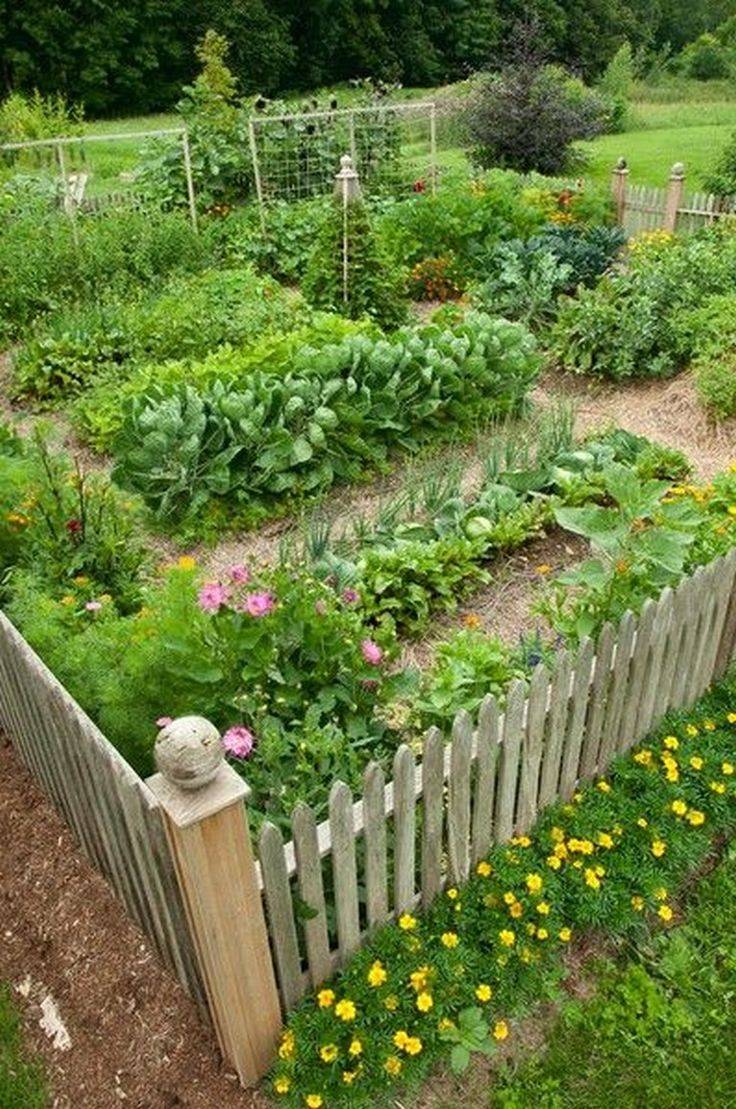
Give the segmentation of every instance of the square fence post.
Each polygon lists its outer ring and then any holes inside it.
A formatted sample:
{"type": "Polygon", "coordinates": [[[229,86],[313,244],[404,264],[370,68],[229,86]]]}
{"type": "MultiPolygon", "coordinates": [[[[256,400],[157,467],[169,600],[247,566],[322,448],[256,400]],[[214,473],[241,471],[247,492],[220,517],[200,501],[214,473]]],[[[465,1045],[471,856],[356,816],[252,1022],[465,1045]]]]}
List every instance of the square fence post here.
{"type": "Polygon", "coordinates": [[[623,227],[625,222],[626,206],[626,196],[627,180],[629,172],[626,160],[620,157],[613,171],[612,178],[612,193],[616,214],[617,223],[623,227]]]}
{"type": "Polygon", "coordinates": [[[673,234],[676,230],[679,210],[682,206],[684,192],[685,168],[683,163],[678,162],[673,165],[670,176],[666,196],[663,229],[673,234]]]}
{"type": "Polygon", "coordinates": [[[155,752],[159,772],[146,781],[163,809],[166,831],[206,991],[210,1013],[222,1053],[235,1068],[243,1085],[253,1085],[267,1072],[274,1059],[282,1025],[280,1005],[244,801],[249,789],[225,760],[218,729],[201,717],[185,717],[168,724],[158,736],[155,752]]]}

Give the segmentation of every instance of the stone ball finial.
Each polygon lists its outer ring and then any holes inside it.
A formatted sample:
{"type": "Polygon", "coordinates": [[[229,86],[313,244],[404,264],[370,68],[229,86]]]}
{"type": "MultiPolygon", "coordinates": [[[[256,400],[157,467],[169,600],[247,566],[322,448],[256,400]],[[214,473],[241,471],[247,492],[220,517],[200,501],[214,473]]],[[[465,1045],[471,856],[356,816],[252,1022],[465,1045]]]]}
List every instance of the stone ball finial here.
{"type": "Polygon", "coordinates": [[[346,153],[340,157],[340,163],[341,171],[345,173],[349,171],[354,171],[353,168],[352,156],[346,153]]]}
{"type": "Polygon", "coordinates": [[[627,161],[624,157],[619,157],[616,163],[616,169],[620,171],[626,170],[628,168],[627,161]]]}
{"type": "Polygon", "coordinates": [[[677,162],[673,164],[671,171],[671,177],[684,177],[685,173],[685,164],[681,162],[677,162]]]}
{"type": "Polygon", "coordinates": [[[212,723],[200,716],[187,716],[172,721],[160,731],[155,743],[154,752],[156,766],[166,780],[184,790],[198,790],[213,780],[224,760],[224,752],[219,731],[212,723]]]}

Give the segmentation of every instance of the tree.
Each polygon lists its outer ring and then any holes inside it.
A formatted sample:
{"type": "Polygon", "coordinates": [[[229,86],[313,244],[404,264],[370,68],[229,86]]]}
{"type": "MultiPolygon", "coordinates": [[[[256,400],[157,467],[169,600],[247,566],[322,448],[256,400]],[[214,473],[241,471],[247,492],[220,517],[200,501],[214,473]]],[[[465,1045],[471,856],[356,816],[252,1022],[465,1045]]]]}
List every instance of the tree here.
{"type": "Polygon", "coordinates": [[[209,0],[204,6],[206,25],[224,36],[230,43],[230,63],[242,92],[273,94],[285,86],[295,62],[297,53],[287,20],[274,10],[273,5],[260,0],[209,0]]]}
{"type": "Polygon", "coordinates": [[[504,166],[525,172],[534,171],[553,174],[569,169],[575,158],[572,142],[593,137],[603,129],[606,111],[601,100],[559,68],[547,65],[540,45],[537,26],[528,24],[517,27],[515,57],[496,74],[486,74],[468,109],[468,129],[475,146],[473,158],[481,167],[504,166]]]}

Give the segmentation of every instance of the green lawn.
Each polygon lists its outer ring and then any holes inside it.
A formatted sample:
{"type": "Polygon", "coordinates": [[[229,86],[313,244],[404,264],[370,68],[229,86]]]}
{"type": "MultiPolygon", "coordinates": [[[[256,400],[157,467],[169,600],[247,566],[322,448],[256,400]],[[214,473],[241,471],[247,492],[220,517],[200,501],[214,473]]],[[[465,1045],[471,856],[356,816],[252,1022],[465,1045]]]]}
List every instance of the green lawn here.
{"type": "Polygon", "coordinates": [[[732,908],[736,897],[736,850],[731,848],[729,856],[702,884],[688,910],[684,924],[641,945],[633,957],[617,965],[608,963],[598,971],[596,996],[586,1002],[568,1002],[549,1031],[546,1050],[509,1066],[489,1096],[491,1109],[671,1109],[688,1105],[698,1109],[720,1109],[736,1105],[736,936],[732,908]]]}
{"type": "Polygon", "coordinates": [[[5,1109],[44,1109],[50,1102],[46,1080],[42,1068],[35,1061],[30,1059],[24,1048],[20,1020],[14,1006],[9,986],[0,986],[0,1108],[5,1109]]]}

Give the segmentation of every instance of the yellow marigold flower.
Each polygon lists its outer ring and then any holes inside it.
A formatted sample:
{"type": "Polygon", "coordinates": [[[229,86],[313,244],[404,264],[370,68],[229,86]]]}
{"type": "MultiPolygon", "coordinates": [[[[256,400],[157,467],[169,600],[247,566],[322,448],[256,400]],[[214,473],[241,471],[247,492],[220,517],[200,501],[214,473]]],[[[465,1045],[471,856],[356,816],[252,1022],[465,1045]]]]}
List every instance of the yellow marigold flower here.
{"type": "Polygon", "coordinates": [[[605,868],[599,864],[594,867],[596,873],[598,877],[602,877],[606,874],[605,868]]]}
{"type": "Polygon", "coordinates": [[[723,762],[721,768],[722,773],[726,776],[730,776],[734,774],[734,766],[729,762],[723,762]]]}
{"type": "Polygon", "coordinates": [[[643,750],[634,754],[633,759],[636,764],[647,766],[651,765],[652,757],[650,750],[643,750]]]}
{"type": "Polygon", "coordinates": [[[565,833],[563,829],[555,825],[550,831],[550,836],[551,840],[555,843],[559,843],[563,842],[565,837],[565,833]]]}
{"type": "Polygon", "coordinates": [[[710,781],[709,787],[713,792],[717,794],[721,794],[725,793],[726,787],[726,783],[719,781],[710,781]]]}
{"type": "Polygon", "coordinates": [[[331,1063],[335,1061],[338,1055],[338,1046],[331,1042],[330,1044],[324,1045],[320,1048],[320,1056],[324,1063],[331,1063]]]}
{"type": "Polygon", "coordinates": [[[482,1002],[486,1002],[490,1000],[492,996],[492,990],[489,984],[482,983],[477,986],[475,991],[475,995],[478,1000],[482,1002]]]}
{"type": "Polygon", "coordinates": [[[663,743],[665,747],[669,750],[675,750],[679,748],[679,740],[674,735],[669,735],[664,738],[663,743]]]}
{"type": "Polygon", "coordinates": [[[477,874],[482,877],[489,877],[492,873],[492,869],[491,864],[486,861],[482,861],[477,864],[476,871],[477,874]]]}
{"type": "Polygon", "coordinates": [[[384,1003],[385,1008],[390,1011],[394,1011],[398,1008],[399,1004],[399,1000],[397,996],[392,994],[385,998],[384,1003]]]}
{"type": "Polygon", "coordinates": [[[447,897],[451,900],[456,900],[459,895],[459,891],[454,887],[450,887],[446,892],[447,897]]]}
{"type": "Polygon", "coordinates": [[[729,712],[727,716],[727,721],[732,724],[736,723],[736,712],[729,712]]]}
{"type": "Polygon", "coordinates": [[[631,897],[631,903],[632,907],[635,911],[639,912],[643,911],[645,906],[645,902],[643,897],[639,895],[635,895],[631,897]]]}
{"type": "Polygon", "coordinates": [[[476,613],[468,613],[463,618],[463,622],[465,626],[471,629],[476,629],[480,627],[482,623],[481,617],[476,613]]]}
{"type": "Polygon", "coordinates": [[[399,928],[405,931],[410,931],[416,929],[417,925],[417,919],[409,913],[405,913],[400,916],[398,922],[399,928]]]}
{"type": "Polygon", "coordinates": [[[509,908],[509,913],[511,917],[515,919],[519,919],[523,914],[523,907],[520,902],[516,901],[509,908]]]}
{"type": "Polygon", "coordinates": [[[597,782],[597,788],[600,792],[607,793],[611,792],[612,788],[608,782],[602,779],[597,782]]]}
{"type": "Polygon", "coordinates": [[[402,1061],[396,1056],[389,1056],[384,1063],[384,1068],[390,1076],[395,1077],[400,1074],[402,1067],[402,1061]]]}
{"type": "Polygon", "coordinates": [[[537,927],[533,922],[529,922],[526,926],[526,930],[528,935],[532,936],[532,937],[536,935],[537,927]]]}
{"type": "Polygon", "coordinates": [[[419,1054],[422,1050],[423,1045],[421,1039],[415,1036],[413,1036],[408,1038],[404,1046],[404,1049],[406,1053],[412,1056],[419,1054]]]}
{"type": "Polygon", "coordinates": [[[499,932],[499,941],[505,946],[511,947],[515,944],[516,938],[515,934],[512,930],[504,929],[499,932]]]}
{"type": "Polygon", "coordinates": [[[614,841],[611,835],[607,833],[599,833],[597,842],[599,846],[604,847],[602,848],[610,849],[614,847],[614,841]]]}
{"type": "Polygon", "coordinates": [[[668,782],[677,782],[679,779],[679,772],[677,768],[674,767],[667,769],[665,777],[668,782]]]}
{"type": "Polygon", "coordinates": [[[430,970],[429,966],[426,965],[411,973],[410,978],[410,982],[415,991],[418,992],[422,991],[426,987],[430,970]]]}
{"type": "Polygon", "coordinates": [[[378,988],[387,981],[387,973],[382,963],[377,959],[369,969],[367,977],[368,982],[371,987],[378,988]]]}
{"type": "Polygon", "coordinates": [[[658,839],[652,840],[651,849],[651,853],[657,858],[662,857],[666,851],[666,843],[658,839]]]}
{"type": "Polygon", "coordinates": [[[560,869],[562,862],[560,858],[556,855],[552,855],[547,857],[546,861],[547,865],[554,870],[560,869]]]}
{"type": "Polygon", "coordinates": [[[692,809],[688,812],[687,819],[692,826],[701,826],[705,821],[705,814],[701,811],[692,809]]]}
{"type": "Polygon", "coordinates": [[[357,1010],[354,1002],[348,999],[343,999],[335,1005],[335,1015],[347,1023],[354,1020],[357,1014],[357,1010]]]}
{"type": "Polygon", "coordinates": [[[714,721],[708,719],[703,722],[703,726],[704,730],[711,732],[716,729],[716,725],[714,721]]]}
{"type": "Polygon", "coordinates": [[[704,761],[702,757],[698,756],[692,756],[689,764],[692,769],[699,771],[704,766],[704,761]]]}
{"type": "Polygon", "coordinates": [[[362,1043],[359,1038],[354,1038],[351,1042],[349,1046],[348,1051],[351,1056],[358,1056],[362,1054],[363,1048],[362,1043]]]}
{"type": "Polygon", "coordinates": [[[672,919],[673,915],[673,911],[669,905],[663,904],[658,908],[657,912],[659,916],[663,921],[668,922],[672,919]]]}
{"type": "Polygon", "coordinates": [[[418,994],[416,1001],[417,1009],[422,1012],[428,1012],[434,1005],[432,995],[425,991],[418,994]]]}
{"type": "Polygon", "coordinates": [[[531,841],[530,837],[526,835],[521,835],[523,836],[516,837],[516,844],[523,848],[527,848],[531,845],[531,841]]]}
{"type": "Polygon", "coordinates": [[[599,890],[601,885],[600,879],[593,868],[586,868],[584,874],[584,878],[586,885],[587,885],[594,890],[599,890]]]}
{"type": "Polygon", "coordinates": [[[508,891],[503,894],[503,900],[505,904],[509,906],[514,904],[517,899],[515,894],[512,891],[508,891]]]}
{"type": "Polygon", "coordinates": [[[393,1037],[393,1044],[400,1049],[403,1049],[409,1038],[408,1033],[402,1029],[396,1032],[393,1037]]]}
{"type": "Polygon", "coordinates": [[[442,933],[441,942],[446,948],[451,949],[456,948],[459,942],[459,939],[456,933],[449,931],[442,933]]]}
{"type": "Polygon", "coordinates": [[[318,1094],[310,1094],[306,1096],[305,1103],[308,1109],[320,1109],[324,1104],[322,1096],[318,1094]]]}
{"type": "Polygon", "coordinates": [[[508,1037],[509,1031],[507,1023],[503,1020],[499,1020],[494,1025],[492,1032],[494,1038],[498,1041],[503,1041],[508,1037]]]}
{"type": "Polygon", "coordinates": [[[538,873],[531,873],[526,876],[526,885],[530,893],[537,893],[541,891],[543,884],[543,879],[538,873]]]}
{"type": "Polygon", "coordinates": [[[572,934],[571,928],[567,927],[563,927],[558,933],[559,939],[563,942],[569,942],[571,938],[572,934]]]}
{"type": "Polygon", "coordinates": [[[332,1006],[335,1000],[335,994],[333,990],[328,988],[320,990],[316,997],[320,1008],[328,1008],[332,1006]]]}
{"type": "Polygon", "coordinates": [[[648,821],[643,817],[639,817],[636,822],[639,827],[644,828],[648,828],[648,821]]]}
{"type": "Polygon", "coordinates": [[[189,555],[183,555],[178,560],[177,565],[180,570],[187,571],[191,571],[195,569],[197,565],[196,559],[189,555]]]}
{"type": "Polygon", "coordinates": [[[548,929],[541,927],[537,931],[537,937],[541,942],[547,939],[549,935],[548,929]]]}
{"type": "Polygon", "coordinates": [[[360,1069],[357,1069],[353,1071],[344,1071],[342,1077],[343,1083],[349,1086],[353,1082],[358,1075],[360,1069]]]}
{"type": "Polygon", "coordinates": [[[733,517],[736,517],[736,505],[730,505],[727,510],[729,515],[733,517]]]}
{"type": "Polygon", "coordinates": [[[654,896],[656,900],[664,901],[667,900],[668,894],[668,890],[664,887],[658,887],[654,892],[654,896]]]}
{"type": "Polygon", "coordinates": [[[438,1023],[438,1029],[440,1032],[447,1031],[455,1027],[455,1023],[450,1019],[444,1016],[438,1023]]]}
{"type": "Polygon", "coordinates": [[[66,595],[62,597],[59,603],[64,606],[67,607],[75,605],[76,602],[74,597],[70,595],[66,595]]]}
{"type": "Polygon", "coordinates": [[[289,1059],[293,1057],[295,1053],[296,1043],[294,1033],[290,1030],[286,1030],[283,1034],[278,1051],[280,1059],[289,1059]]]}
{"type": "Polygon", "coordinates": [[[699,730],[696,726],[692,724],[688,724],[685,728],[686,735],[691,738],[696,736],[699,734],[699,730]]]}
{"type": "Polygon", "coordinates": [[[687,810],[687,806],[685,802],[680,799],[675,799],[671,805],[671,809],[676,815],[681,816],[685,815],[687,810]]]}
{"type": "Polygon", "coordinates": [[[89,584],[89,577],[82,575],[78,575],[73,579],[73,583],[77,586],[82,587],[89,584]]]}
{"type": "Polygon", "coordinates": [[[291,1086],[290,1079],[286,1076],[278,1076],[274,1082],[274,1089],[277,1094],[286,1094],[289,1090],[291,1086]]]}
{"type": "Polygon", "coordinates": [[[548,915],[550,911],[550,906],[548,902],[544,901],[540,901],[536,907],[537,912],[542,915],[548,915]]]}
{"type": "Polygon", "coordinates": [[[543,576],[547,575],[551,572],[552,568],[549,564],[544,563],[536,566],[536,571],[538,574],[543,576]]]}
{"type": "Polygon", "coordinates": [[[560,842],[555,845],[553,852],[558,858],[563,859],[567,857],[568,853],[568,846],[564,842],[560,842]]]}

